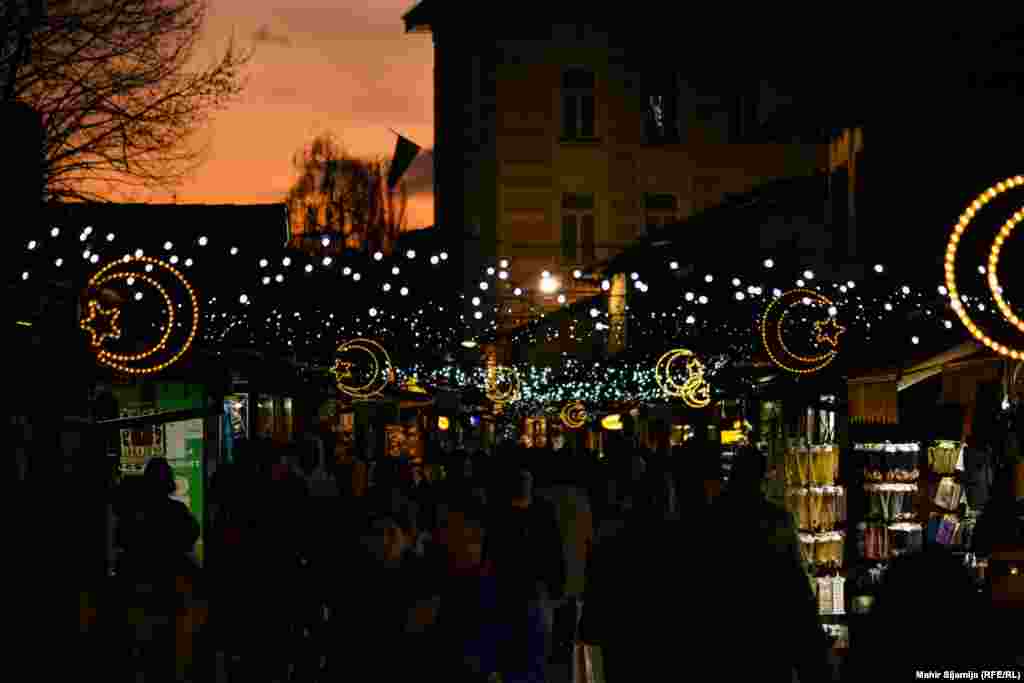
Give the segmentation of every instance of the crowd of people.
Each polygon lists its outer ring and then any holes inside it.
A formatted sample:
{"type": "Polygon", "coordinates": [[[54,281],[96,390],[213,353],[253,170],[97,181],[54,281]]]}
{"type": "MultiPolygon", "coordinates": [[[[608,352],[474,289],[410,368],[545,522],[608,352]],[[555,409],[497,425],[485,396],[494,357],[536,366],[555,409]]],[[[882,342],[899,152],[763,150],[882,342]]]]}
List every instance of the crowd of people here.
{"type": "MultiPolygon", "coordinates": [[[[445,475],[406,458],[377,460],[371,467],[370,486],[361,489],[351,465],[338,465],[321,439],[302,438],[285,447],[253,439],[215,473],[209,491],[210,520],[202,570],[190,555],[200,530],[186,508],[169,497],[174,485],[165,461],[151,460],[143,478],[119,492],[117,504],[122,552],[113,589],[89,632],[109,661],[144,662],[154,680],[211,680],[219,660],[231,681],[399,681],[427,675],[431,680],[559,683],[572,680],[575,653],[582,642],[601,646],[604,680],[610,682],[719,677],[767,681],[831,681],[839,675],[800,557],[791,517],[761,496],[765,458],[752,448],[737,457],[726,488],[722,486],[717,449],[696,439],[661,456],[639,448],[628,431],[609,439],[603,455],[502,444],[492,454],[460,452],[426,459],[443,463],[445,475]],[[134,659],[124,650],[139,641],[140,626],[128,607],[141,604],[169,617],[154,625],[134,659]]],[[[896,583],[943,566],[944,593],[964,618],[989,618],[969,592],[965,574],[927,557],[892,574],[896,583]]],[[[881,600],[878,633],[888,633],[915,618],[892,598],[881,600]]],[[[952,653],[913,651],[907,662],[949,658],[952,653]]],[[[920,583],[899,593],[901,601],[923,599],[920,583]]],[[[954,658],[967,664],[975,653],[966,648],[954,658]]],[[[848,670],[868,672],[871,660],[862,660],[848,670]]],[[[889,650],[881,640],[870,654],[889,650]]]]}

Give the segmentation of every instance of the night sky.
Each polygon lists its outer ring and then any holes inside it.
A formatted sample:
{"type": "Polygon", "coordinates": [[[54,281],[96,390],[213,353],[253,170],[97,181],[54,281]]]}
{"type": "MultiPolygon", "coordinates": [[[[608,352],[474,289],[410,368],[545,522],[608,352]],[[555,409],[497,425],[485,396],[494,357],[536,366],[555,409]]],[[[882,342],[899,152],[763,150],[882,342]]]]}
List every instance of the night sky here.
{"type": "MultiPolygon", "coordinates": [[[[332,131],[352,155],[391,157],[396,137],[387,128],[395,128],[425,149],[433,147],[432,46],[430,35],[405,35],[401,15],[415,4],[410,0],[212,0],[200,60],[212,60],[233,33],[240,46],[256,48],[249,70],[249,86],[239,102],[219,114],[199,139],[211,144],[208,161],[194,179],[179,190],[178,201],[190,203],[260,203],[280,201],[292,181],[291,157],[317,133],[332,131]]],[[[432,171],[430,154],[422,154],[406,176],[409,192],[409,228],[422,227],[433,223],[432,171]]],[[[153,201],[166,201],[171,198],[154,196],[153,201]]]]}

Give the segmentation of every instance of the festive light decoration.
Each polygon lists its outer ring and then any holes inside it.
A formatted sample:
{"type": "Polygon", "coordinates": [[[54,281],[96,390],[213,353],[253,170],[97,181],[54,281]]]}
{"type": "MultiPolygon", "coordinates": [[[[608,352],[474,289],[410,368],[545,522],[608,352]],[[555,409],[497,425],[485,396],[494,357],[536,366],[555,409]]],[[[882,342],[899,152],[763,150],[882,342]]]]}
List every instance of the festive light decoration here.
{"type": "Polygon", "coordinates": [[[438,429],[441,431],[448,431],[450,424],[449,418],[444,416],[438,416],[438,429]]]}
{"type": "Polygon", "coordinates": [[[560,412],[560,419],[565,426],[571,429],[579,429],[587,422],[587,412],[585,407],[581,401],[574,401],[565,405],[560,412]]]}
{"type": "MultiPolygon", "coordinates": [[[[834,349],[838,347],[839,341],[839,335],[845,332],[846,328],[839,325],[834,317],[830,317],[824,321],[816,321],[813,326],[816,342],[820,344],[828,344],[834,349]]],[[[833,314],[830,309],[830,315],[835,315],[833,314]]]]}
{"type": "MultiPolygon", "coordinates": [[[[989,202],[1007,191],[1024,185],[1024,176],[1015,176],[990,187],[976,198],[960,217],[950,237],[947,247],[945,261],[945,281],[952,308],[972,336],[997,353],[1017,360],[1024,357],[1024,351],[1009,347],[991,338],[981,330],[971,317],[964,302],[965,297],[960,297],[955,272],[957,250],[961,239],[977,213],[989,202]]],[[[1002,295],[1002,290],[998,281],[998,267],[1001,250],[1004,243],[1018,223],[1024,219],[1024,210],[1019,210],[1002,226],[991,247],[988,262],[988,282],[990,290],[1002,315],[1019,330],[1024,332],[1024,324],[1009,307],[1002,295]]]]}
{"type": "Polygon", "coordinates": [[[621,415],[617,414],[610,414],[601,419],[601,425],[603,429],[611,431],[619,431],[623,429],[623,425],[621,415]]]}
{"type": "MultiPolygon", "coordinates": [[[[785,340],[795,347],[831,346],[818,332],[857,346],[886,338],[895,327],[907,344],[916,336],[922,345],[960,341],[959,329],[945,313],[948,300],[937,296],[935,281],[908,281],[908,271],[890,265],[868,272],[863,280],[842,282],[826,280],[813,264],[781,264],[777,256],[769,269],[762,254],[694,271],[667,249],[626,269],[627,291],[620,295],[598,287],[613,279],[614,272],[587,272],[595,287],[590,300],[575,290],[563,308],[552,314],[554,299],[522,284],[528,281],[510,262],[508,281],[488,280],[503,298],[518,290],[515,316],[530,322],[509,332],[506,343],[525,348],[551,343],[570,344],[547,368],[517,363],[523,397],[509,408],[513,412],[545,410],[555,418],[564,402],[578,399],[593,407],[628,402],[647,404],[665,401],[651,366],[663,349],[696,344],[728,362],[750,359],[762,342],[748,331],[772,299],[811,270],[816,276],[807,286],[833,299],[843,308],[846,337],[825,326],[808,339],[792,336],[797,310],[788,315],[785,340]],[[571,342],[598,348],[621,335],[626,349],[608,362],[576,362],[571,342]],[[623,311],[613,315],[610,304],[613,297],[622,297],[623,311]],[[733,279],[741,281],[742,301],[736,301],[733,279]]],[[[79,241],[85,223],[64,226],[59,234],[49,235],[49,224],[36,237],[37,249],[22,252],[23,263],[13,272],[32,276],[17,286],[29,297],[49,278],[88,278],[89,259],[98,254],[104,263],[140,248],[168,257],[161,247],[167,239],[175,248],[169,262],[196,263],[188,276],[205,292],[221,294],[204,301],[203,336],[194,343],[217,356],[237,348],[255,349],[322,367],[332,365],[335,348],[330,339],[387,338],[391,349],[418,357],[417,370],[425,381],[454,386],[482,385],[487,371],[481,367],[479,381],[453,367],[450,355],[467,336],[464,324],[473,320],[473,310],[463,311],[487,272],[483,263],[470,290],[428,288],[422,285],[448,264],[430,266],[430,253],[440,253],[441,245],[430,248],[423,259],[407,260],[404,247],[377,263],[370,253],[340,252],[332,258],[291,249],[254,245],[246,260],[229,259],[231,239],[213,240],[199,250],[195,234],[117,236],[115,242],[102,227],[85,242],[79,241]],[[291,259],[304,277],[284,279],[284,256],[291,259]],[[340,275],[362,272],[362,282],[340,275]],[[272,287],[275,275],[289,287],[272,287]],[[89,258],[74,258],[88,247],[89,258]],[[342,286],[342,297],[327,295],[342,286]],[[231,268],[231,280],[221,276],[231,268]]],[[[998,305],[963,297],[978,325],[1002,324],[998,305]]],[[[494,341],[495,317],[489,304],[484,304],[482,324],[468,335],[482,345],[494,341]]],[[[121,321],[130,335],[135,331],[135,302],[129,322],[127,306],[121,321]]],[[[708,377],[718,390],[715,363],[707,357],[708,377]]],[[[552,270],[550,279],[565,277],[552,270]]],[[[809,334],[814,319],[805,322],[809,334]]]]}
{"type": "Polygon", "coordinates": [[[710,404],[710,386],[704,376],[705,368],[692,352],[686,349],[676,349],[665,353],[660,357],[655,366],[655,379],[666,396],[681,398],[688,407],[695,408],[703,408],[710,404]],[[673,365],[679,358],[686,358],[686,375],[682,382],[677,382],[673,374],[673,365]]]}
{"type": "MultiPolygon", "coordinates": [[[[793,353],[783,339],[782,330],[783,324],[791,308],[800,302],[806,305],[815,303],[830,308],[834,306],[833,302],[816,290],[799,288],[791,290],[774,299],[766,308],[761,320],[761,335],[765,350],[771,359],[779,367],[795,374],[809,374],[821,370],[833,361],[838,353],[835,347],[838,343],[838,336],[845,329],[834,323],[825,333],[835,335],[829,338],[836,340],[833,348],[820,355],[812,356],[801,356],[793,353]]],[[[828,324],[828,319],[815,323],[816,342],[820,343],[823,338],[820,331],[828,324]]]]}
{"type": "Polygon", "coordinates": [[[331,371],[335,376],[337,389],[349,397],[360,400],[368,400],[380,395],[394,376],[394,370],[389,355],[382,345],[372,339],[358,338],[343,343],[337,348],[334,366],[331,371]],[[359,352],[369,358],[369,365],[361,364],[349,359],[355,357],[353,352],[359,352]],[[361,371],[359,380],[354,375],[353,368],[361,371]],[[364,378],[366,383],[359,384],[364,378]]]}
{"type": "MultiPolygon", "coordinates": [[[[118,371],[132,375],[152,374],[161,371],[181,358],[191,346],[199,329],[200,311],[197,297],[190,283],[179,271],[157,259],[143,256],[126,256],[120,260],[110,263],[92,276],[84,292],[87,314],[80,322],[80,327],[89,333],[93,350],[97,353],[98,362],[118,371]],[[120,325],[121,309],[115,305],[112,309],[104,309],[100,304],[98,295],[101,288],[110,283],[124,279],[130,286],[136,281],[147,284],[160,294],[166,308],[166,318],[162,326],[163,334],[157,343],[143,351],[134,353],[120,353],[108,350],[103,343],[108,339],[122,339],[122,332],[120,325]],[[156,278],[134,270],[112,271],[120,267],[130,267],[134,264],[143,265],[148,272],[158,269],[170,276],[170,282],[176,282],[189,298],[190,323],[185,337],[176,349],[169,348],[169,342],[182,326],[177,320],[177,306],[165,287],[156,278]],[[106,319],[108,328],[103,330],[97,324],[106,319]],[[135,364],[148,359],[149,364],[139,366],[135,364]]],[[[135,300],[141,300],[140,293],[136,293],[135,300]]]]}
{"type": "Polygon", "coordinates": [[[521,396],[521,389],[519,375],[515,368],[504,366],[495,366],[489,369],[485,388],[487,397],[494,403],[499,405],[518,400],[521,396]]]}
{"type": "Polygon", "coordinates": [[[88,305],[88,315],[81,323],[81,327],[90,333],[92,346],[100,347],[106,338],[117,339],[121,338],[121,331],[118,325],[118,320],[120,316],[120,310],[115,308],[109,310],[103,309],[97,300],[89,300],[88,305]],[[99,321],[105,321],[106,328],[102,328],[98,325],[99,321]]]}

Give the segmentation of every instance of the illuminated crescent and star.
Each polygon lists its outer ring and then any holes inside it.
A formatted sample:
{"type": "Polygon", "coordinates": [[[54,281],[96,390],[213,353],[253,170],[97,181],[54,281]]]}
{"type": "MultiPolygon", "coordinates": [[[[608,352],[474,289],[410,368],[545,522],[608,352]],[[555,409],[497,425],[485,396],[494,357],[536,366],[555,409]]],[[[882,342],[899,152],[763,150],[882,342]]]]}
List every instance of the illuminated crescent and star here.
{"type": "Polygon", "coordinates": [[[504,366],[495,366],[488,371],[486,387],[486,395],[493,402],[499,405],[520,399],[520,381],[516,368],[504,366]]]}
{"type": "Polygon", "coordinates": [[[587,412],[585,407],[582,402],[577,400],[564,405],[560,413],[560,419],[565,426],[571,429],[579,429],[587,422],[587,412]]]}
{"type": "Polygon", "coordinates": [[[142,256],[127,256],[105,266],[91,277],[84,291],[85,311],[79,323],[81,329],[89,334],[90,347],[96,354],[98,362],[120,372],[135,375],[159,372],[181,358],[191,346],[198,331],[200,316],[198,298],[188,280],[176,269],[158,259],[142,256]],[[103,286],[123,279],[130,284],[136,280],[151,286],[163,299],[166,317],[161,327],[163,334],[156,344],[140,352],[128,354],[112,351],[107,348],[108,340],[121,341],[125,333],[121,326],[121,306],[117,303],[106,309],[100,302],[99,291],[103,286]],[[169,276],[168,282],[178,284],[189,301],[190,322],[187,336],[174,348],[169,348],[177,321],[175,301],[164,285],[153,276],[133,270],[112,271],[119,267],[128,267],[144,264],[147,271],[158,270],[169,276]],[[150,358],[148,365],[138,363],[150,358]]]}
{"type": "Polygon", "coordinates": [[[775,299],[768,305],[761,319],[760,331],[765,350],[774,364],[783,369],[796,374],[809,374],[819,371],[834,361],[838,353],[840,336],[847,330],[831,315],[816,321],[812,324],[811,337],[816,345],[825,346],[826,350],[821,354],[805,356],[793,352],[786,343],[782,333],[783,324],[793,307],[798,304],[817,304],[827,309],[834,307],[832,301],[815,290],[800,288],[787,291],[775,299]]]}
{"type": "Polygon", "coordinates": [[[366,400],[381,394],[393,378],[393,367],[389,356],[385,348],[377,342],[369,339],[358,338],[343,343],[337,348],[336,355],[341,356],[355,352],[362,352],[370,359],[367,371],[368,381],[360,386],[354,383],[353,367],[357,367],[357,362],[336,357],[331,373],[335,375],[337,389],[351,398],[366,400]]]}
{"type": "Polygon", "coordinates": [[[703,408],[711,403],[710,386],[704,375],[705,369],[703,363],[690,351],[686,349],[676,349],[667,352],[660,357],[655,366],[655,378],[665,395],[682,399],[686,405],[692,408],[703,408]],[[677,382],[673,374],[672,366],[680,358],[687,358],[685,379],[681,383],[677,382]]]}

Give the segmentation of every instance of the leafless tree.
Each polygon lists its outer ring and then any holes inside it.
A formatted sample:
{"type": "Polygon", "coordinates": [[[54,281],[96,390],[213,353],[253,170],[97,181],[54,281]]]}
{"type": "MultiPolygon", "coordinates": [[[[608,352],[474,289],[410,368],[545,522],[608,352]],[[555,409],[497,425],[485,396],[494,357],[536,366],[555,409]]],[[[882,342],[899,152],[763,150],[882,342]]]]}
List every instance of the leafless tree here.
{"type": "MultiPolygon", "coordinates": [[[[48,0],[44,10],[33,15],[25,9],[10,10],[1,21],[4,48],[0,58],[0,78],[5,78],[4,95],[33,106],[43,116],[46,138],[44,155],[48,198],[59,200],[108,200],[133,190],[171,191],[194,172],[206,157],[206,148],[194,140],[212,115],[236,99],[244,87],[243,69],[252,55],[231,42],[208,66],[196,66],[196,52],[207,14],[208,0],[48,0]]],[[[43,5],[39,0],[18,0],[11,5],[43,5]]]]}
{"type": "MultiPolygon", "coordinates": [[[[329,132],[317,137],[306,147],[295,154],[292,161],[297,178],[286,198],[295,237],[294,246],[308,245],[320,249],[319,240],[324,236],[341,236],[341,246],[353,249],[380,250],[389,254],[399,235],[406,227],[407,191],[403,182],[392,190],[387,187],[388,162],[377,159],[361,159],[350,156],[329,132]]],[[[332,240],[332,249],[338,242],[332,240]]]]}

